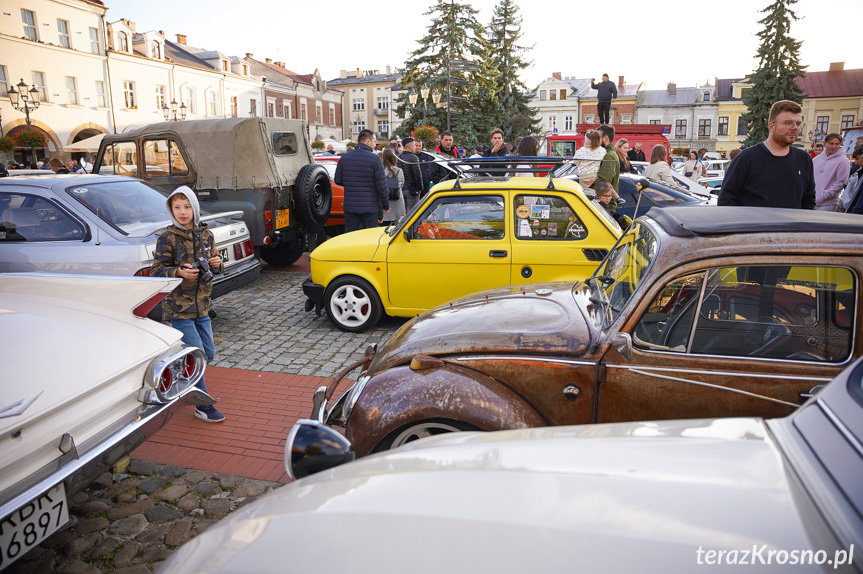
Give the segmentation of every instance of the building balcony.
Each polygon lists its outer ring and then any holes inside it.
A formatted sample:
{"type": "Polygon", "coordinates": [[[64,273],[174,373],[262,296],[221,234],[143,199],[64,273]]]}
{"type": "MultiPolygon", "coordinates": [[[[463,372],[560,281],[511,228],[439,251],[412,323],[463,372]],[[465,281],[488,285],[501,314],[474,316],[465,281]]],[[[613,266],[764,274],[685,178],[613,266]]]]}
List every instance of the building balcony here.
{"type": "Polygon", "coordinates": [[[389,108],[374,108],[373,114],[377,116],[380,115],[388,116],[389,112],[389,108]]]}

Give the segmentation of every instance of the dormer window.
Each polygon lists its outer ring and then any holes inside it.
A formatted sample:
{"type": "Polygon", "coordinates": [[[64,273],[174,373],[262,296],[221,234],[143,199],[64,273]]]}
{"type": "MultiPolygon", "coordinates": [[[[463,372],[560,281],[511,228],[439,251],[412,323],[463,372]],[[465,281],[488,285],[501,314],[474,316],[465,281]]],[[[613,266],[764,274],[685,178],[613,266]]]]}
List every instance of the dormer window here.
{"type": "Polygon", "coordinates": [[[244,64],[242,68],[243,70],[243,74],[244,76],[248,76],[249,74],[249,66],[245,64],[244,64]]]}
{"type": "Polygon", "coordinates": [[[124,52],[129,52],[128,38],[127,34],[121,31],[117,34],[118,44],[118,50],[124,52]]]}
{"type": "Polygon", "coordinates": [[[709,91],[705,91],[703,94],[703,101],[710,101],[710,93],[709,91]]]}
{"type": "Polygon", "coordinates": [[[154,40],[151,44],[151,58],[161,60],[161,46],[158,41],[154,40]]]}
{"type": "Polygon", "coordinates": [[[224,72],[228,72],[229,70],[229,65],[228,61],[223,59],[224,60],[221,60],[222,67],[222,71],[224,72]]]}

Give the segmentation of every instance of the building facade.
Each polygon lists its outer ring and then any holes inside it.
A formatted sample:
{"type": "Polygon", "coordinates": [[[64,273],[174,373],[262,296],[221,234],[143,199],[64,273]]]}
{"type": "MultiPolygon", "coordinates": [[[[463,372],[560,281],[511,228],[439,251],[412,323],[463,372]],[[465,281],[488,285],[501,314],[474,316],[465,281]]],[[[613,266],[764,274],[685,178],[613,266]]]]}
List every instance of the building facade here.
{"type": "Polygon", "coordinates": [[[391,138],[394,131],[404,119],[396,113],[396,101],[405,91],[401,90],[400,83],[401,74],[393,72],[391,67],[387,66],[384,74],[374,70],[364,71],[358,68],[353,72],[341,70],[340,77],[329,81],[328,85],[344,91],[343,123],[347,129],[346,137],[354,141],[361,130],[368,129],[374,131],[379,140],[387,140],[391,138]]]}
{"type": "MultiPolygon", "coordinates": [[[[44,0],[32,0],[19,6],[5,5],[0,18],[0,131],[0,135],[14,136],[17,131],[27,129],[27,118],[25,112],[14,108],[8,93],[9,87],[19,91],[18,84],[24,82],[26,92],[35,87],[39,94],[39,106],[29,113],[30,126],[46,135],[47,146],[38,151],[38,158],[61,156],[68,157],[62,150],[65,146],[100,133],[109,133],[113,128],[105,36],[105,17],[108,10],[100,2],[44,0]]],[[[29,149],[16,149],[9,157],[18,161],[35,159],[29,149]]]]}
{"type": "MultiPolygon", "coordinates": [[[[624,76],[619,76],[617,86],[618,96],[612,103],[609,115],[609,123],[616,123],[629,124],[636,123],[636,107],[639,94],[644,88],[644,83],[627,85],[624,76]]],[[[587,79],[578,94],[580,105],[580,123],[597,123],[599,118],[597,110],[597,91],[591,88],[591,80],[587,79]]]]}
{"type": "Polygon", "coordinates": [[[831,63],[828,71],[809,72],[803,77],[797,79],[798,84],[804,92],[803,109],[804,126],[801,135],[808,150],[815,141],[823,140],[826,135],[832,133],[842,133],[842,130],[859,125],[863,116],[863,69],[844,69],[844,62],[831,63]]]}
{"type": "Polygon", "coordinates": [[[714,85],[708,84],[698,87],[678,88],[675,83],[669,83],[665,90],[641,90],[638,94],[636,109],[636,123],[651,124],[669,124],[673,127],[668,135],[670,148],[678,153],[685,153],[690,150],[701,151],[714,151],[717,143],[714,137],[718,116],[718,106],[714,96],[714,85]]]}
{"type": "Polygon", "coordinates": [[[547,79],[538,85],[533,94],[529,105],[535,110],[534,119],[539,121],[540,128],[545,134],[568,132],[575,131],[579,116],[579,101],[578,92],[584,82],[573,77],[562,77],[561,72],[555,72],[547,79]]]}

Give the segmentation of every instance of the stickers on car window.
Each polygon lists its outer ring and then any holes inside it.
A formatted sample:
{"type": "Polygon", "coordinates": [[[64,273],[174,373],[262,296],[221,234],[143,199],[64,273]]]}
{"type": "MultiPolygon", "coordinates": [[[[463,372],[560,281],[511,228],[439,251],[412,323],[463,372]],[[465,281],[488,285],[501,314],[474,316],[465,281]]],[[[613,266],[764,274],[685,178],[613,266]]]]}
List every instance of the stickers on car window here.
{"type": "Polygon", "coordinates": [[[516,210],[516,216],[521,219],[525,219],[529,217],[530,213],[530,208],[526,205],[519,205],[516,210]]]}
{"type": "Polygon", "coordinates": [[[530,205],[530,219],[549,219],[550,215],[550,205],[530,205]]]}
{"type": "Polygon", "coordinates": [[[85,194],[89,192],[90,191],[86,188],[78,187],[77,188],[73,188],[69,190],[71,193],[80,194],[85,194]]]}

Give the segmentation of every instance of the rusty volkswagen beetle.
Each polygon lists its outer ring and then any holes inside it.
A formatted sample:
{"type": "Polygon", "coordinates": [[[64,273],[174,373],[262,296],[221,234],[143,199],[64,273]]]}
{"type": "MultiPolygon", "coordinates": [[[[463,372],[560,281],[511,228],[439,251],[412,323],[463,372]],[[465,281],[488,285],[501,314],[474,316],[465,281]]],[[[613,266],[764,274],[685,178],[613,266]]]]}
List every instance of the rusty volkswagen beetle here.
{"type": "Polygon", "coordinates": [[[424,436],[462,430],[491,430],[620,421],[745,416],[784,417],[862,353],[860,295],[863,272],[863,216],[769,208],[689,207],[654,209],[634,223],[587,281],[524,285],[483,291],[434,309],[406,323],[386,344],[369,348],[364,359],[346,368],[329,386],[315,391],[313,418],[344,429],[359,456],[398,446],[424,436]],[[364,367],[357,381],[333,402],[334,391],[350,370],[364,367]]]}

